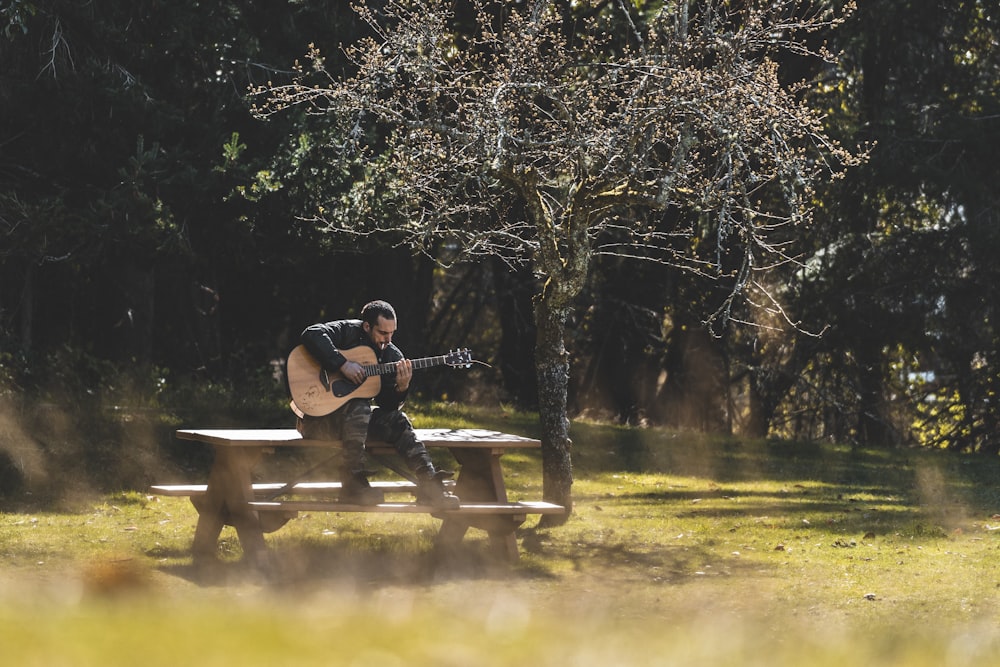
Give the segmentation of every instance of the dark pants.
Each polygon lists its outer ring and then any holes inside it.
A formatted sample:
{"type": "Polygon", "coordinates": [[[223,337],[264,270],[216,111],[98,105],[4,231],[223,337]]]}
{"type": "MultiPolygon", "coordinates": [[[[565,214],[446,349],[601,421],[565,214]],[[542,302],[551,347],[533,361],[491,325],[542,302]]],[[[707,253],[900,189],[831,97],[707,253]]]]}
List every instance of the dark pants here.
{"type": "Polygon", "coordinates": [[[382,441],[392,445],[414,473],[421,475],[433,475],[434,468],[426,448],[419,440],[407,415],[403,411],[372,408],[370,399],[350,399],[334,413],[321,417],[306,416],[301,419],[299,429],[305,438],[312,439],[341,441],[343,449],[342,469],[352,474],[366,470],[367,462],[364,445],[367,440],[382,441]]]}

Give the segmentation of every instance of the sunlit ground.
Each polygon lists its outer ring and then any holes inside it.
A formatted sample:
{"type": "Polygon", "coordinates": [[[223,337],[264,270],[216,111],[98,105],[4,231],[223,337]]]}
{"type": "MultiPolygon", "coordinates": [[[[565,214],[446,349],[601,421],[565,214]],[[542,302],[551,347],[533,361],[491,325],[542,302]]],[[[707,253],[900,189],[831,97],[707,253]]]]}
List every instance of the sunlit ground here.
{"type": "MultiPolygon", "coordinates": [[[[550,665],[820,665],[980,666],[1000,663],[1000,502],[994,485],[1000,466],[994,461],[931,453],[655,437],[611,430],[577,436],[576,513],[564,527],[536,531],[531,517],[520,535],[521,561],[513,567],[490,562],[484,536],[472,531],[463,550],[444,560],[432,552],[437,520],[424,516],[304,514],[267,538],[275,566],[263,573],[242,565],[236,535],[225,529],[216,566],[195,568],[189,554],[196,514],[188,501],[129,492],[88,499],[58,512],[0,513],[0,636],[4,665],[127,665],[550,665]]],[[[539,461],[528,455],[504,457],[512,497],[539,497],[539,461]]]]}

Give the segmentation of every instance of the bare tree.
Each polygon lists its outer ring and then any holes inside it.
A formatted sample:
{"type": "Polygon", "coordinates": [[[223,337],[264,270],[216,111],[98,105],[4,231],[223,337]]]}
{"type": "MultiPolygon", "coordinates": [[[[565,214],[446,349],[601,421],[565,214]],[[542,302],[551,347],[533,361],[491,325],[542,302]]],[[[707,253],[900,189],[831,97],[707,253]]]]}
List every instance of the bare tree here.
{"type": "Polygon", "coordinates": [[[739,296],[782,314],[778,300],[758,278],[771,268],[795,260],[790,244],[810,217],[811,184],[838,176],[859,159],[826,135],[819,115],[804,102],[805,83],[783,84],[775,57],[782,53],[834,62],[833,56],[809,42],[839,22],[823,2],[698,0],[663,3],[653,15],[641,16],[627,1],[567,3],[538,0],[529,4],[480,0],[390,0],[377,8],[357,7],[376,35],[346,49],[355,71],[330,74],[318,49],[312,47],[294,82],[258,89],[255,111],[262,118],[293,106],[335,121],[343,151],[353,154],[366,171],[348,196],[317,213],[316,223],[349,235],[388,234],[396,242],[440,258],[442,246],[466,256],[497,256],[512,264],[529,261],[539,281],[535,307],[545,498],[572,507],[572,470],[566,402],[569,367],[564,341],[565,322],[597,255],[606,254],[661,262],[729,281],[730,295],[708,319],[727,321],[739,296]],[[389,206],[405,215],[386,215],[389,206]]]}

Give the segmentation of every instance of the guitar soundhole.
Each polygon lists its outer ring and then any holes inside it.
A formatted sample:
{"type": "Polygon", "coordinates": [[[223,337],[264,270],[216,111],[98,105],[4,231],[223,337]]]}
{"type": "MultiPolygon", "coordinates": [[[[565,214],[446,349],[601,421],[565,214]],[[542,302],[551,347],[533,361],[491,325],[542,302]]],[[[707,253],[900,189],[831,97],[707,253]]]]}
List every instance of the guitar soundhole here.
{"type": "Polygon", "coordinates": [[[333,381],[331,389],[335,397],[344,397],[355,391],[359,385],[356,385],[346,380],[338,380],[334,382],[333,381]]]}

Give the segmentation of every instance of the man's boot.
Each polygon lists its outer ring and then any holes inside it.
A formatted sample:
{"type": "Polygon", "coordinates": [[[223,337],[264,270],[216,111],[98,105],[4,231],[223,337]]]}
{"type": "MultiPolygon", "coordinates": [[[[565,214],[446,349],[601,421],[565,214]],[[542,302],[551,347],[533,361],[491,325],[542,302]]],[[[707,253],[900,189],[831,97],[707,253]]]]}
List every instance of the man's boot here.
{"type": "Polygon", "coordinates": [[[367,470],[356,471],[346,468],[341,469],[340,477],[342,486],[338,497],[339,503],[367,506],[373,506],[384,502],[384,494],[381,490],[372,488],[368,480],[367,470]]]}
{"type": "Polygon", "coordinates": [[[417,505],[429,505],[436,510],[444,510],[459,509],[461,500],[455,494],[451,493],[444,488],[444,480],[452,478],[452,473],[445,471],[436,471],[432,464],[419,468],[416,472],[417,483],[416,498],[417,505]]]}

